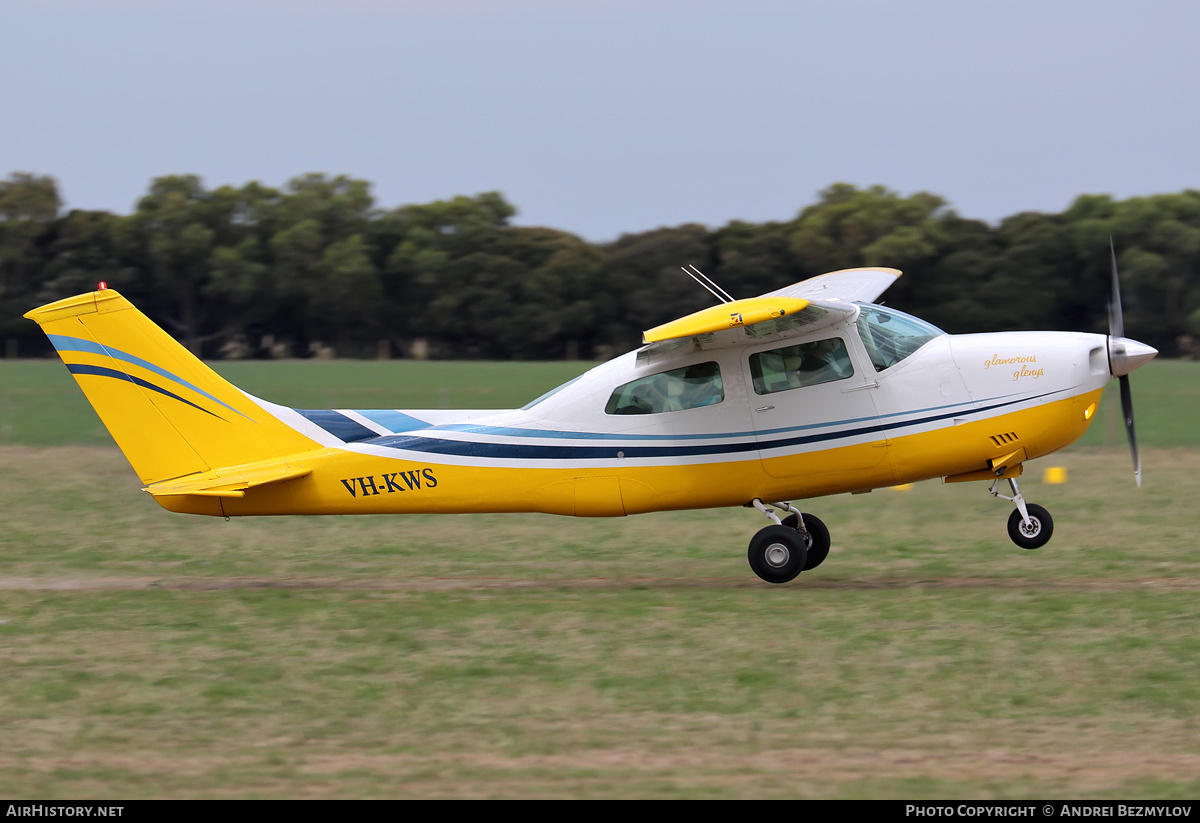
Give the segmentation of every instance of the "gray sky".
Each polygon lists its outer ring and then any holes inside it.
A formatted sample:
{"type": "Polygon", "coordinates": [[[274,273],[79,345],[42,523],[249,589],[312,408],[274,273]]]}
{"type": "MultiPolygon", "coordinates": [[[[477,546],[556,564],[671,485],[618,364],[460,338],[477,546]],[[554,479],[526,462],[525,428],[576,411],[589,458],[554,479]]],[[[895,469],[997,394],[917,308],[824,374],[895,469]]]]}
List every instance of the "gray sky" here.
{"type": "Polygon", "coordinates": [[[964,216],[993,220],[1025,210],[1061,211],[1081,192],[1133,196],[1200,188],[1200,2],[896,0],[677,2],[673,0],[437,0],[0,0],[0,177],[23,170],[56,177],[68,206],[129,213],[154,176],[199,173],[210,187],[258,180],[275,187],[304,172],[342,173],[370,180],[379,205],[389,207],[499,189],[519,210],[516,223],[557,227],[597,242],[666,225],[790,219],[830,183],[881,184],[905,194],[923,190],[941,194],[964,216]]]}

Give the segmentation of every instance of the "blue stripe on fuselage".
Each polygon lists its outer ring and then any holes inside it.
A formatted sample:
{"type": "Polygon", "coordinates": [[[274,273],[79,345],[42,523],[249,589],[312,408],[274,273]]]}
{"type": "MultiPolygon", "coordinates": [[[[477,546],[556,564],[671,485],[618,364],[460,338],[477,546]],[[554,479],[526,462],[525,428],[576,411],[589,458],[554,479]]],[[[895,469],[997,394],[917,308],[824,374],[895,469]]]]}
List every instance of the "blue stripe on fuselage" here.
{"type": "MultiPolygon", "coordinates": [[[[725,439],[743,437],[761,437],[790,432],[805,431],[857,424],[877,420],[881,421],[918,414],[953,409],[966,409],[966,413],[975,413],[984,409],[976,409],[970,401],[882,415],[752,431],[686,434],[638,434],[531,429],[483,425],[469,423],[447,424],[426,427],[430,433],[443,432],[458,432],[478,435],[546,439],[615,440],[625,442],[648,441],[679,441],[725,439]]],[[[887,429],[912,425],[908,422],[883,424],[887,429]]],[[[393,429],[397,434],[404,430],[393,429]]],[[[954,416],[948,413],[942,417],[954,416]]]]}
{"type": "Polygon", "coordinates": [[[430,424],[396,410],[364,410],[354,409],[355,413],[387,429],[392,433],[399,433],[428,428],[430,424]]]}
{"type": "MultiPolygon", "coordinates": [[[[838,430],[765,440],[757,439],[721,444],[693,444],[674,446],[605,445],[601,446],[566,445],[539,445],[453,440],[420,435],[390,435],[357,441],[362,444],[415,452],[470,457],[500,459],[558,460],[683,457],[744,453],[751,451],[765,451],[823,442],[837,441],[874,433],[884,435],[907,428],[950,418],[962,414],[959,410],[888,423],[871,418],[820,425],[825,426],[863,422],[867,424],[838,430]]],[[[1059,393],[1051,392],[1046,395],[1005,401],[969,410],[967,414],[977,414],[1059,393]]],[[[797,431],[814,427],[805,426],[788,429],[777,429],[772,432],[797,431]]],[[[738,433],[707,437],[738,437],[738,433]]],[[[930,412],[955,406],[927,408],[930,412]]]]}
{"type": "Polygon", "coordinates": [[[357,442],[380,437],[378,433],[334,410],[315,410],[293,409],[298,413],[330,434],[347,443],[357,442]]]}

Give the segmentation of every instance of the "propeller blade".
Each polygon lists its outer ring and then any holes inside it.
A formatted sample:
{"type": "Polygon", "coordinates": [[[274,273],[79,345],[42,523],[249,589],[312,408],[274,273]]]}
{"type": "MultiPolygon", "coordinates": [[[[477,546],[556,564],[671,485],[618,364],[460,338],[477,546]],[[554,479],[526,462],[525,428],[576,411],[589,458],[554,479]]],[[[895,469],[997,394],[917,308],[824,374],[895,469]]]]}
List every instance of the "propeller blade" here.
{"type": "Polygon", "coordinates": [[[1135,477],[1138,488],[1141,488],[1142,472],[1140,458],[1135,431],[1130,381],[1128,375],[1119,376],[1122,411],[1131,451],[1135,472],[1135,477]]]}
{"type": "Polygon", "coordinates": [[[1134,422],[1132,395],[1128,374],[1154,357],[1158,353],[1154,348],[1138,342],[1124,338],[1124,326],[1115,247],[1110,235],[1111,271],[1112,275],[1109,317],[1108,353],[1111,374],[1119,379],[1123,418],[1130,446],[1137,486],[1141,488],[1142,472],[1134,422]]]}
{"type": "Polygon", "coordinates": [[[1115,338],[1124,338],[1123,314],[1119,286],[1117,261],[1115,253],[1115,247],[1110,235],[1111,269],[1112,274],[1111,293],[1109,304],[1109,336],[1115,338]]]}

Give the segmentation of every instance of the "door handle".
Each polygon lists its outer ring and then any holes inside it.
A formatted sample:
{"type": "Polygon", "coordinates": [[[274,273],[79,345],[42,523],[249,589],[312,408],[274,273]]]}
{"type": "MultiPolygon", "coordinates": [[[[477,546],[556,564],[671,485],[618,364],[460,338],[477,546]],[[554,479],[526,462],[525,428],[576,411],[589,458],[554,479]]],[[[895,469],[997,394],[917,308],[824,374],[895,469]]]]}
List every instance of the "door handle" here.
{"type": "Polygon", "coordinates": [[[765,412],[776,408],[772,405],[767,405],[756,408],[756,412],[765,412]]]}
{"type": "Polygon", "coordinates": [[[862,384],[852,386],[842,389],[842,393],[845,393],[859,391],[876,388],[880,386],[878,380],[873,380],[862,384]]]}

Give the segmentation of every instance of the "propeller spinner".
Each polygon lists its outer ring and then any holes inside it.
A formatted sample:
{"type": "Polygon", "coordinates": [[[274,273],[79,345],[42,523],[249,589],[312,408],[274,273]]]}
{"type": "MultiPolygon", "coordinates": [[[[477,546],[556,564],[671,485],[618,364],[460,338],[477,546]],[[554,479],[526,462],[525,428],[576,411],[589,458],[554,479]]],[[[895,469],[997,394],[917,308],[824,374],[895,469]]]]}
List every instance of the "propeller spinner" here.
{"type": "Polygon", "coordinates": [[[1136,437],[1129,374],[1155,357],[1158,352],[1153,347],[1124,337],[1123,314],[1119,286],[1118,270],[1115,250],[1110,237],[1110,250],[1112,258],[1112,277],[1109,315],[1108,354],[1111,374],[1119,379],[1122,411],[1134,465],[1137,487],[1141,486],[1141,463],[1136,437]]]}

